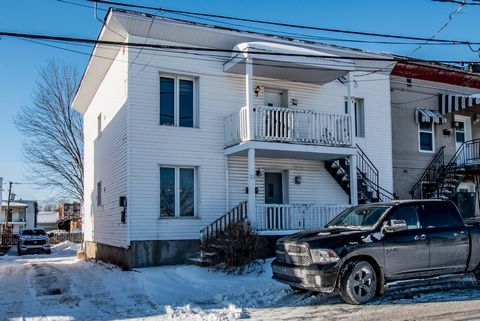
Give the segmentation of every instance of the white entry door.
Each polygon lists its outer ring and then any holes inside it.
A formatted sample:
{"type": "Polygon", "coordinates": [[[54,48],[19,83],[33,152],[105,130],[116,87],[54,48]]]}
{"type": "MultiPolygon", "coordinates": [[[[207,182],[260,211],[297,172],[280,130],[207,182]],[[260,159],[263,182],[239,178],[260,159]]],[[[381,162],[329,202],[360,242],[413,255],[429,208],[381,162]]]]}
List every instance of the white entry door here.
{"type": "Polygon", "coordinates": [[[470,117],[466,116],[455,115],[455,120],[458,124],[457,129],[456,127],[455,131],[456,151],[460,148],[463,143],[463,142],[471,140],[471,125],[470,127],[471,122],[470,117]]]}
{"type": "MultiPolygon", "coordinates": [[[[470,117],[467,116],[455,115],[455,122],[458,123],[455,129],[455,138],[456,150],[458,151],[461,147],[463,143],[472,139],[471,128],[471,122],[470,117]]],[[[471,151],[466,150],[460,154],[457,159],[457,163],[462,163],[466,162],[469,157],[468,153],[471,151]]]]}

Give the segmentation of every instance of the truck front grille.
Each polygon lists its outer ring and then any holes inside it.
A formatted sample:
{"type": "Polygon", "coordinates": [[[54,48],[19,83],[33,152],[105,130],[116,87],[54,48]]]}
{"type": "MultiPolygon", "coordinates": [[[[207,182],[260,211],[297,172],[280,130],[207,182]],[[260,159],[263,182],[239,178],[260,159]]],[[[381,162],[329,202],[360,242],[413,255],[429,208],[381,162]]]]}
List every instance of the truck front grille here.
{"type": "Polygon", "coordinates": [[[286,243],[282,244],[278,244],[276,247],[276,257],[278,261],[283,263],[302,266],[307,266],[311,264],[311,260],[308,248],[306,245],[300,244],[291,244],[286,243]]]}
{"type": "Polygon", "coordinates": [[[22,243],[25,245],[42,245],[46,243],[46,240],[26,240],[22,243]]]}

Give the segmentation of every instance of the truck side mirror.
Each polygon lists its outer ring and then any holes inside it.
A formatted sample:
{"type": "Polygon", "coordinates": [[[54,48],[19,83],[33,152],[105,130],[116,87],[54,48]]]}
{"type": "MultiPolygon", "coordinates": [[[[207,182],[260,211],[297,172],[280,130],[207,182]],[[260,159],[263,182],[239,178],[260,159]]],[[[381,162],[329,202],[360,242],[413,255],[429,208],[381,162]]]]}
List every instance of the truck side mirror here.
{"type": "Polygon", "coordinates": [[[393,233],[405,230],[408,228],[405,220],[395,220],[393,219],[389,221],[387,225],[385,225],[384,230],[385,233],[393,233]]]}

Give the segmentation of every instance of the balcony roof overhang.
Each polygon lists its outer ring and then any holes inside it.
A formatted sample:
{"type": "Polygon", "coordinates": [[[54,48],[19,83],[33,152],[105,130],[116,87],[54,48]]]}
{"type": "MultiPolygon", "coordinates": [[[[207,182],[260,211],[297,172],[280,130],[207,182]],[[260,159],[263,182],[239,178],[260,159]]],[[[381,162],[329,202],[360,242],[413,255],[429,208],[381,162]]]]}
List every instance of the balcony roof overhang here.
{"type": "Polygon", "coordinates": [[[248,150],[252,148],[256,150],[256,157],[277,158],[281,158],[324,161],[356,155],[357,151],[355,147],[351,146],[325,146],[301,144],[293,144],[273,142],[252,141],[248,141],[224,149],[224,155],[228,156],[232,155],[241,156],[247,156],[248,150]]]}
{"type": "Polygon", "coordinates": [[[234,47],[231,59],[224,64],[224,71],[230,73],[241,74],[245,74],[245,67],[247,58],[252,58],[253,72],[254,76],[320,84],[324,84],[335,80],[346,75],[350,71],[355,70],[355,65],[350,59],[336,59],[337,56],[329,53],[297,46],[265,42],[247,42],[238,44],[234,47]]]}

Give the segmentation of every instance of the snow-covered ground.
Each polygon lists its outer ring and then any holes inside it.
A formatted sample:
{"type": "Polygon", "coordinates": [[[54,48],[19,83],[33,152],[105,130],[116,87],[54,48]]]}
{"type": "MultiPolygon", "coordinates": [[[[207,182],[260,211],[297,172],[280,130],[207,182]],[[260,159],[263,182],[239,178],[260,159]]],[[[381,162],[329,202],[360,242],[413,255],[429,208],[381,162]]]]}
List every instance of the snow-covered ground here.
{"type": "Polygon", "coordinates": [[[78,245],[65,242],[54,247],[51,255],[30,255],[19,257],[12,251],[8,254],[0,257],[0,320],[191,320],[226,321],[242,319],[261,320],[320,320],[324,319],[377,320],[393,319],[398,320],[449,320],[480,319],[480,288],[470,279],[459,279],[458,283],[424,288],[419,291],[406,290],[391,292],[365,306],[352,306],[344,304],[336,295],[316,295],[295,293],[288,287],[271,280],[270,260],[261,264],[255,271],[246,275],[230,275],[195,266],[172,266],[145,268],[125,272],[113,266],[77,260],[75,255],[78,245]]]}

